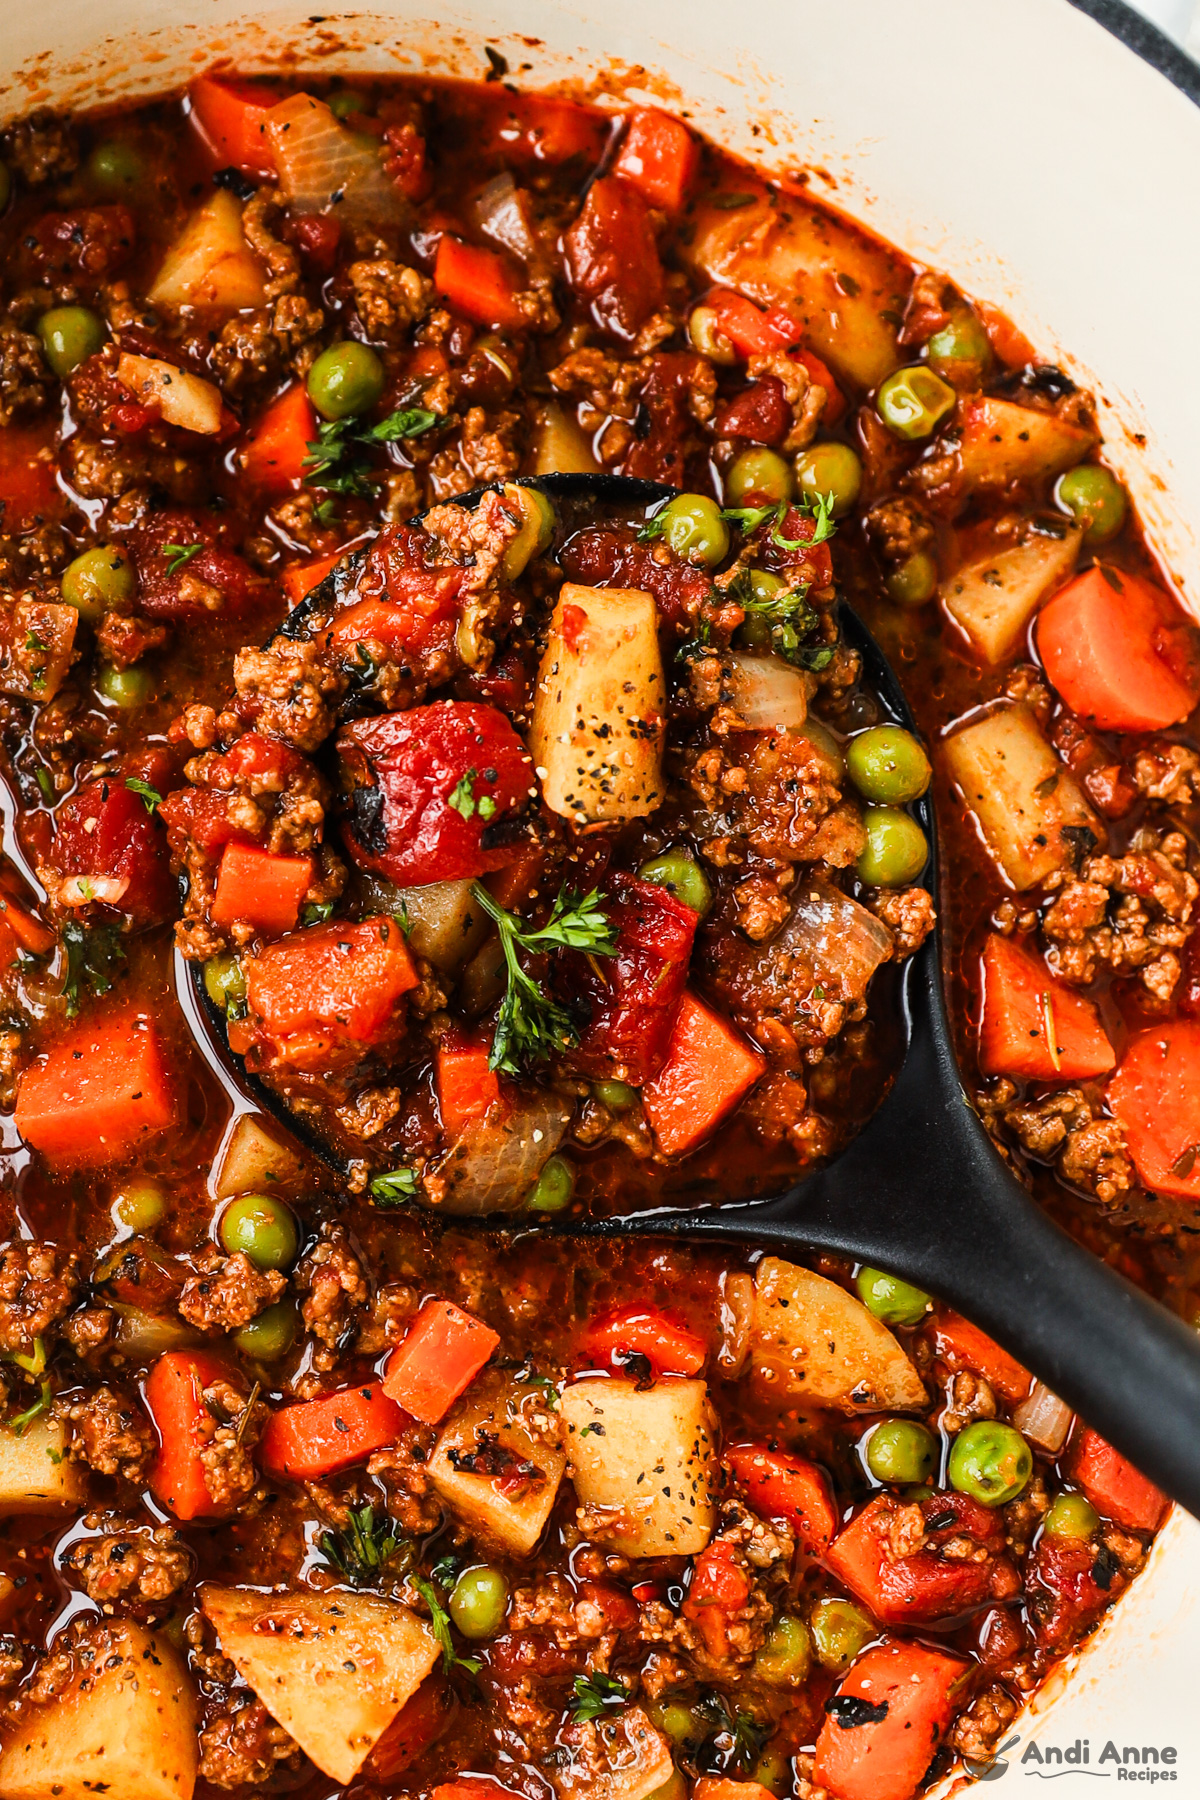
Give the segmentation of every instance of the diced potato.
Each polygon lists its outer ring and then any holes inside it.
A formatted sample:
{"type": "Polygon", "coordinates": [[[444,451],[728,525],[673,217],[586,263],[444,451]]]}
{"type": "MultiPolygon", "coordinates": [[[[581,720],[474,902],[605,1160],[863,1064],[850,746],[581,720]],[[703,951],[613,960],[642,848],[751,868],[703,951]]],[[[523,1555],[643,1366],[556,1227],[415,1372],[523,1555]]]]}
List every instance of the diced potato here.
{"type": "Polygon", "coordinates": [[[856,1298],[839,1285],[800,1266],[770,1256],[760,1263],[755,1280],[755,1302],[750,1371],[759,1394],[773,1398],[783,1407],[804,1400],[850,1413],[885,1409],[912,1410],[925,1406],[927,1397],[920,1377],[893,1334],[856,1298]]]}
{"type": "Polygon", "coordinates": [[[214,384],[162,360],[123,352],[117,365],[117,379],[143,404],[157,406],[164,422],[200,435],[215,435],[221,429],[223,404],[220,392],[214,384]]]}
{"type": "Polygon", "coordinates": [[[454,973],[480,948],[489,928],[489,919],[472,897],[470,879],[438,882],[397,890],[395,904],[403,903],[409,924],[408,943],[414,952],[430,961],[440,970],[454,973]]]}
{"type": "Polygon", "coordinates": [[[959,449],[962,485],[968,490],[984,487],[1005,486],[1014,481],[1030,482],[1054,476],[1082,460],[1097,441],[1094,432],[1056,415],[988,396],[971,402],[962,425],[959,449]]]}
{"type": "Polygon", "coordinates": [[[647,815],[660,807],[665,794],[662,764],[666,694],[653,597],[644,591],[592,588],[564,582],[551,621],[549,640],[540,665],[529,746],[542,778],[543,799],[550,810],[580,825],[647,815]]]}
{"type": "Polygon", "coordinates": [[[629,1556],[694,1555],[705,1547],[714,1531],[715,1425],[703,1380],[663,1379],[644,1391],[627,1379],[592,1379],[574,1383],[562,1394],[561,1413],[567,1432],[570,1471],[581,1506],[591,1515],[587,1530],[611,1549],[629,1556]]]}
{"type": "Polygon", "coordinates": [[[429,1477],[439,1494],[476,1536],[516,1556],[531,1554],[549,1519],[566,1466],[566,1454],[537,1428],[545,1402],[537,1389],[493,1378],[481,1380],[443,1429],[428,1465],[429,1477]],[[486,1466],[472,1468],[473,1459],[481,1459],[486,1466]]]}
{"type": "Polygon", "coordinates": [[[70,1460],[66,1452],[66,1432],[61,1423],[43,1417],[33,1420],[20,1436],[0,1425],[0,1516],[28,1513],[54,1513],[86,1504],[88,1493],[86,1471],[70,1460]]]}
{"type": "Polygon", "coordinates": [[[167,1640],[135,1622],[113,1620],[92,1628],[86,1645],[93,1653],[86,1662],[78,1654],[75,1675],[54,1698],[24,1714],[0,1755],[0,1794],[7,1800],[93,1800],[104,1794],[112,1800],[191,1800],[197,1777],[197,1706],[192,1684],[181,1658],[167,1640]]]}
{"type": "Polygon", "coordinates": [[[634,1706],[600,1717],[593,1730],[584,1725],[570,1724],[561,1735],[562,1746],[573,1753],[549,1770],[550,1778],[561,1800],[644,1800],[673,1777],[674,1765],[669,1744],[639,1707],[634,1706]]]}
{"type": "Polygon", "coordinates": [[[218,189],[202,207],[189,217],[178,237],[168,249],[147,297],[152,306],[217,308],[234,311],[261,306],[265,298],[264,268],[250,249],[244,235],[241,205],[227,189],[218,189]]]}
{"type": "Polygon", "coordinates": [[[554,473],[601,473],[601,466],[593,450],[591,438],[568,412],[556,402],[548,401],[540,407],[534,430],[533,455],[533,473],[539,476],[554,473]]]}
{"type": "Polygon", "coordinates": [[[804,323],[806,340],[834,371],[864,390],[874,387],[902,360],[896,337],[912,277],[903,263],[884,246],[832,214],[796,196],[770,196],[752,181],[742,181],[739,171],[738,191],[756,194],[753,203],[728,209],[700,201],[684,254],[713,281],[733,287],[764,306],[788,303],[804,323]]]}
{"type": "Polygon", "coordinates": [[[392,1720],[429,1674],[441,1652],[431,1628],[406,1606],[373,1594],[340,1592],[273,1595],[207,1585],[201,1590],[201,1606],[216,1632],[222,1650],[272,1715],[295,1739],[320,1770],[340,1783],[351,1782],[392,1720]]]}
{"type": "Polygon", "coordinates": [[[236,1124],[218,1164],[212,1184],[213,1197],[219,1200],[246,1193],[261,1192],[269,1194],[293,1186],[303,1178],[304,1163],[295,1151],[281,1143],[256,1116],[243,1115],[236,1124]]]}
{"type": "Polygon", "coordinates": [[[995,709],[944,740],[944,754],[948,770],[974,816],[988,848],[1015,889],[1023,892],[1074,861],[1077,845],[1072,836],[1085,828],[1103,843],[1104,829],[1069,770],[1059,761],[1029,708],[1021,703],[995,709]]]}
{"type": "Polygon", "coordinates": [[[75,644],[79,615],[74,607],[25,595],[19,598],[0,600],[0,692],[45,703],[55,696],[75,658],[75,644]]]}
{"type": "Polygon", "coordinates": [[[1046,598],[1060,586],[1075,565],[1082,533],[1063,524],[1057,536],[1031,529],[1018,544],[971,558],[941,587],[945,609],[970,640],[977,653],[989,664],[999,664],[1015,651],[1032,617],[1046,598]]]}

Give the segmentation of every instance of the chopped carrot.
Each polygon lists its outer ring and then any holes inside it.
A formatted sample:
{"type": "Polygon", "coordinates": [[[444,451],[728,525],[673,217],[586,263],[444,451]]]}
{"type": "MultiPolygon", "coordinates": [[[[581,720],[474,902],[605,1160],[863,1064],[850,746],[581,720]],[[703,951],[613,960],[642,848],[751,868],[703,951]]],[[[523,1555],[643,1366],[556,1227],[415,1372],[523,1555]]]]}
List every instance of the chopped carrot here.
{"type": "Polygon", "coordinates": [[[32,913],[21,906],[7,893],[0,891],[0,911],[11,934],[24,949],[36,956],[46,955],[54,946],[57,940],[55,934],[32,913]]]}
{"type": "Polygon", "coordinates": [[[1068,1467],[1071,1475],[1101,1514],[1133,1529],[1155,1531],[1168,1504],[1167,1497],[1097,1433],[1084,1425],[1076,1434],[1070,1447],[1068,1467]]]}
{"type": "Polygon", "coordinates": [[[434,1299],[423,1305],[407,1334],[390,1359],[385,1373],[384,1392],[414,1417],[427,1424],[438,1424],[486,1363],[500,1342],[499,1334],[449,1301],[434,1299]]]}
{"type": "Polygon", "coordinates": [[[980,1065],[984,1073],[1051,1082],[1086,1079],[1114,1068],[1117,1059],[1093,1003],[1047,971],[1043,962],[1012,938],[990,933],[982,956],[982,1003],[979,1036],[980,1065]]]}
{"type": "Polygon", "coordinates": [[[447,233],[439,241],[434,274],[434,285],[453,310],[479,324],[519,329],[528,322],[515,302],[515,289],[504,262],[495,252],[468,244],[447,233]]]}
{"type": "Polygon", "coordinates": [[[1168,593],[1138,576],[1096,564],[1069,582],[1041,609],[1036,626],[1037,648],[1050,680],[1071,711],[1089,725],[1105,730],[1148,731],[1179,723],[1189,715],[1200,697],[1200,660],[1197,633],[1168,593]]]}
{"type": "Polygon", "coordinates": [[[312,884],[314,868],[313,858],[273,855],[256,846],[232,842],[225,845],[219,868],[215,898],[211,910],[213,923],[224,928],[240,921],[251,924],[260,935],[277,938],[295,927],[304,895],[312,884]]]}
{"type": "Polygon", "coordinates": [[[51,513],[58,502],[57,471],[51,436],[44,426],[21,427],[9,426],[0,430],[0,503],[3,507],[2,519],[5,530],[11,532],[51,513]]]}
{"type": "Polygon", "coordinates": [[[310,453],[309,446],[317,437],[316,414],[303,383],[296,382],[271,404],[244,435],[240,459],[247,481],[263,494],[277,494],[298,488],[305,474],[305,460],[310,453]]]}
{"type": "Polygon", "coordinates": [[[805,1458],[772,1449],[760,1442],[746,1442],[728,1446],[724,1455],[735,1478],[744,1489],[753,1509],[762,1516],[787,1519],[794,1527],[800,1544],[813,1557],[822,1557],[828,1549],[838,1525],[838,1516],[834,1507],[826,1477],[814,1463],[805,1458]]]}
{"type": "Polygon", "coordinates": [[[160,1039],[147,1017],[127,1012],[73,1024],[22,1076],[17,1097],[14,1122],[21,1137],[54,1164],[81,1167],[125,1159],[171,1126],[176,1117],[176,1091],[160,1039]]]}
{"type": "Polygon", "coordinates": [[[451,1038],[438,1042],[435,1063],[439,1110],[444,1131],[449,1139],[457,1139],[472,1121],[483,1118],[500,1099],[498,1076],[488,1067],[488,1050],[484,1047],[451,1038]]]}
{"type": "Polygon", "coordinates": [[[192,83],[188,95],[191,118],[218,167],[232,166],[256,180],[270,181],[276,179],[276,170],[264,123],[268,112],[278,103],[279,96],[263,85],[246,80],[223,76],[203,75],[192,83]]]}
{"type": "Polygon", "coordinates": [[[736,1779],[725,1777],[702,1776],[692,1785],[691,1800],[772,1800],[772,1791],[753,1779],[736,1779]]]}
{"type": "Polygon", "coordinates": [[[146,1405],[158,1433],[161,1445],[150,1475],[150,1487],[160,1502],[179,1520],[219,1515],[225,1509],[214,1500],[207,1487],[201,1453],[211,1439],[207,1429],[212,1421],[202,1395],[206,1386],[229,1379],[229,1369],[218,1356],[207,1350],[182,1350],[164,1353],[151,1369],[145,1385],[146,1405]]]}
{"type": "Polygon", "coordinates": [[[338,564],[346,553],[343,549],[331,555],[306,564],[294,565],[284,570],[280,578],[282,585],[292,607],[297,606],[338,564]]]}
{"type": "Polygon", "coordinates": [[[994,1390],[1011,1403],[1025,1399],[1032,1385],[1032,1377],[1022,1365],[984,1332],[960,1314],[948,1308],[939,1307],[931,1329],[935,1351],[954,1370],[967,1369],[984,1376],[994,1390]]]}
{"type": "Polygon", "coordinates": [[[842,1800],[912,1800],[956,1711],[961,1689],[971,1667],[960,1659],[915,1642],[887,1641],[863,1653],[840,1683],[836,1697],[827,1704],[827,1715],[817,1742],[813,1781],[842,1800]]]}
{"type": "Polygon", "coordinates": [[[688,1376],[697,1374],[707,1359],[708,1343],[662,1308],[636,1304],[605,1312],[590,1321],[584,1331],[582,1341],[585,1354],[615,1368],[622,1366],[630,1354],[639,1355],[648,1360],[656,1377],[666,1373],[688,1376]]]}
{"type": "Polygon", "coordinates": [[[353,924],[337,921],[304,929],[243,960],[247,989],[249,1040],[257,1034],[279,1047],[293,1066],[316,1066],[339,1048],[357,1050],[378,1040],[392,1018],[396,1002],[419,981],[399,925],[391,918],[372,918],[353,924]]]}
{"type": "Polygon", "coordinates": [[[657,1075],[642,1090],[643,1106],[661,1151],[667,1155],[682,1155],[691,1150],[733,1109],[764,1072],[765,1059],[732,1029],[731,1025],[685,989],[665,1063],[657,1075]]]}
{"type": "Polygon", "coordinates": [[[1106,1092],[1107,1103],[1124,1129],[1127,1146],[1143,1183],[1148,1189],[1200,1200],[1200,1019],[1176,1020],[1138,1033],[1130,1041],[1106,1092]]]}
{"type": "Polygon", "coordinates": [[[699,143],[680,120],[656,109],[644,108],[633,112],[612,172],[631,182],[650,205],[670,213],[682,211],[699,162],[699,143]]]}
{"type": "Polygon", "coordinates": [[[262,1437],[262,1465],[272,1475],[298,1481],[319,1480],[365,1460],[374,1451],[395,1444],[410,1418],[374,1381],[279,1409],[270,1419],[262,1437]]]}
{"type": "MultiPolygon", "coordinates": [[[[395,1716],[388,1728],[376,1742],[361,1774],[371,1780],[386,1781],[406,1768],[436,1740],[448,1722],[456,1704],[441,1670],[437,1670],[426,1679],[395,1716]]],[[[470,1783],[472,1800],[481,1800],[485,1790],[470,1783]]],[[[449,1784],[434,1792],[454,1792],[457,1784],[449,1784]]]]}
{"type": "Polygon", "coordinates": [[[732,345],[737,354],[745,359],[798,345],[803,335],[803,326],[798,319],[781,307],[773,307],[765,311],[743,295],[730,289],[716,288],[705,295],[702,304],[716,312],[719,329],[732,345]]]}

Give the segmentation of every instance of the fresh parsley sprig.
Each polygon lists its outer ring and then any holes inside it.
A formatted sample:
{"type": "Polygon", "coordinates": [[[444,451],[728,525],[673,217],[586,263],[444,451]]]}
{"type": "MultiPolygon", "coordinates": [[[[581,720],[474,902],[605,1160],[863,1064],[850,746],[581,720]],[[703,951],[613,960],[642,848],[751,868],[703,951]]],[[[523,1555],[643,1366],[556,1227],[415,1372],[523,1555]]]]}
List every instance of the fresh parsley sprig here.
{"type": "Polygon", "coordinates": [[[758,507],[726,508],[721,511],[722,518],[738,525],[749,536],[769,520],[773,521],[769,539],[772,544],[787,551],[807,550],[826,542],[835,535],[837,527],[832,514],[836,496],[832,492],[824,496],[817,494],[795,502],[782,501],[758,507]],[[814,518],[815,528],[812,538],[788,538],[782,535],[782,523],[790,509],[814,518]]]}
{"type": "Polygon", "coordinates": [[[430,1623],[442,1653],[444,1672],[449,1673],[454,1666],[462,1667],[472,1674],[477,1674],[482,1666],[479,1658],[460,1656],[456,1651],[451,1633],[450,1617],[431,1582],[417,1576],[409,1576],[410,1584],[424,1601],[430,1612],[430,1623]]]}
{"type": "Polygon", "coordinates": [[[411,1560],[413,1548],[409,1541],[397,1536],[388,1516],[377,1517],[372,1504],[366,1501],[359,1509],[350,1508],[347,1525],[322,1534],[317,1544],[324,1558],[356,1588],[374,1584],[385,1567],[406,1555],[411,1560]]]}
{"type": "Polygon", "coordinates": [[[439,415],[422,408],[396,410],[378,424],[367,426],[354,416],[322,422],[318,429],[318,439],[307,444],[308,455],[303,459],[306,482],[327,493],[347,494],[370,499],[379,479],[370,474],[369,452],[382,444],[419,437],[439,423],[439,415]]]}
{"type": "Polygon", "coordinates": [[[472,896],[497,926],[505,960],[507,981],[489,1061],[490,1069],[518,1076],[529,1063],[547,1060],[578,1043],[579,1031],[571,1012],[550,996],[522,966],[517,954],[519,948],[533,954],[560,949],[576,949],[596,956],[615,953],[617,938],[595,888],[582,897],[564,883],[555,899],[546,925],[528,931],[517,916],[502,908],[479,882],[472,883],[472,896]]]}
{"type": "Polygon", "coordinates": [[[629,1691],[621,1681],[601,1671],[595,1671],[589,1675],[579,1675],[574,1678],[571,1708],[572,1719],[578,1722],[593,1721],[603,1716],[608,1710],[628,1703],[629,1691]]]}
{"type": "Polygon", "coordinates": [[[162,554],[166,562],[168,575],[173,577],[207,547],[202,543],[195,543],[184,545],[170,543],[162,545],[162,554]]]}
{"type": "MultiPolygon", "coordinates": [[[[460,779],[452,790],[447,803],[453,809],[457,811],[464,820],[469,820],[477,814],[485,823],[493,818],[497,810],[495,798],[486,794],[476,796],[474,789],[479,777],[478,769],[471,767],[460,779]]],[[[493,779],[496,771],[491,771],[493,779]]]]}
{"type": "Polygon", "coordinates": [[[162,797],[149,783],[138,777],[127,777],[124,784],[127,789],[140,797],[149,814],[153,814],[157,806],[161,803],[162,797]]]}
{"type": "Polygon", "coordinates": [[[418,1190],[418,1179],[415,1171],[409,1168],[400,1168],[377,1175],[369,1184],[369,1191],[376,1206],[389,1207],[400,1205],[416,1197],[418,1190]]]}

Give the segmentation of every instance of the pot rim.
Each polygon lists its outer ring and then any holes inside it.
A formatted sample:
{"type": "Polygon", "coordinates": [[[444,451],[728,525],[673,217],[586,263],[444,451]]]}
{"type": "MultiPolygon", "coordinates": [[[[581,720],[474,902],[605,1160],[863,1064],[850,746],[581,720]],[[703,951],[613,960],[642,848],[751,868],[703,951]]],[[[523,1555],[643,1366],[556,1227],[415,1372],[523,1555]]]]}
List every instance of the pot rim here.
{"type": "Polygon", "coordinates": [[[1200,65],[1158,26],[1135,10],[1126,0],[1067,0],[1071,5],[1091,18],[1167,79],[1196,105],[1200,106],[1200,65]]]}

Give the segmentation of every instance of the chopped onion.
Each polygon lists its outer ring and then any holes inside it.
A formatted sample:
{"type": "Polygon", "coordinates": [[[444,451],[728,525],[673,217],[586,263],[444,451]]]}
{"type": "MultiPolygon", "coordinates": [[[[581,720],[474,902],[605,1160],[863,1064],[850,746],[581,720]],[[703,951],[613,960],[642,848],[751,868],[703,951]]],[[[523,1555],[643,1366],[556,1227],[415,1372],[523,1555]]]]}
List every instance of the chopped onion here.
{"type": "Polygon", "coordinates": [[[58,904],[69,907],[80,907],[94,902],[115,907],[124,896],[130,884],[129,878],[75,875],[67,878],[62,882],[55,895],[58,904]]]}
{"type": "Polygon", "coordinates": [[[118,361],[117,380],[143,404],[157,406],[163,422],[203,435],[214,435],[222,429],[223,403],[219,389],[212,383],[163,360],[122,352],[118,361]]]}
{"type": "Polygon", "coordinates": [[[717,1358],[722,1374],[732,1379],[741,1373],[749,1356],[755,1303],[755,1291],[752,1277],[748,1273],[726,1272],[721,1279],[719,1314],[721,1337],[717,1358]]]}
{"type": "Polygon", "coordinates": [[[506,1112],[495,1106],[485,1118],[471,1123],[444,1156],[434,1173],[444,1185],[442,1196],[430,1203],[451,1214],[476,1216],[520,1210],[546,1162],[562,1141],[572,1109],[555,1093],[540,1091],[520,1100],[506,1112]]]}
{"type": "Polygon", "coordinates": [[[750,655],[735,653],[729,659],[732,666],[730,681],[732,704],[747,730],[789,731],[805,726],[810,698],[816,688],[811,676],[773,655],[750,655]]]}
{"type": "Polygon", "coordinates": [[[856,901],[827,885],[811,882],[801,890],[787,926],[763,948],[766,955],[777,960],[786,953],[794,959],[796,976],[805,970],[811,985],[820,985],[831,999],[855,1003],[864,997],[873,974],[892,954],[895,939],[889,927],[856,901]]]}
{"type": "Polygon", "coordinates": [[[1030,1394],[1013,1412],[1013,1423],[1022,1435],[1050,1454],[1058,1454],[1066,1441],[1073,1417],[1071,1409],[1039,1380],[1035,1384],[1030,1394]]]}
{"type": "Polygon", "coordinates": [[[194,1345],[200,1341],[200,1333],[178,1318],[152,1314],[136,1307],[114,1303],[110,1303],[117,1318],[113,1342],[125,1356],[135,1361],[150,1361],[165,1352],[194,1345]]]}
{"type": "Polygon", "coordinates": [[[383,144],[355,133],[337,120],[328,105],[307,94],[296,94],[269,111],[264,124],[272,145],[282,193],[292,206],[302,212],[332,212],[346,225],[398,223],[409,210],[401,192],[385,173],[382,160],[383,144]]]}
{"type": "Polygon", "coordinates": [[[491,180],[477,197],[474,204],[475,216],[482,232],[494,242],[511,253],[528,266],[538,261],[538,246],[527,215],[522,196],[509,172],[505,172],[491,180]]]}

